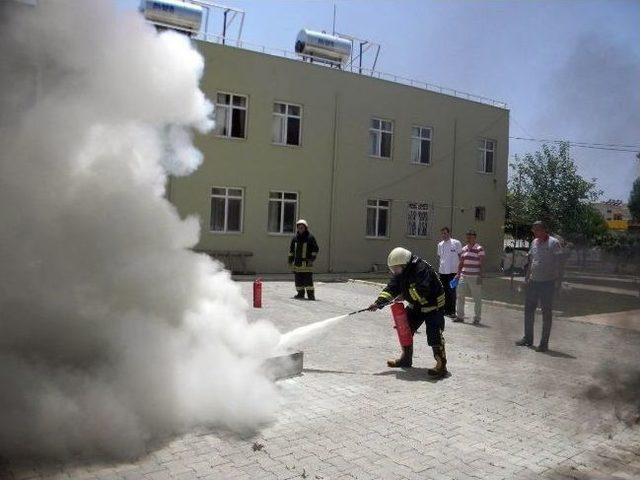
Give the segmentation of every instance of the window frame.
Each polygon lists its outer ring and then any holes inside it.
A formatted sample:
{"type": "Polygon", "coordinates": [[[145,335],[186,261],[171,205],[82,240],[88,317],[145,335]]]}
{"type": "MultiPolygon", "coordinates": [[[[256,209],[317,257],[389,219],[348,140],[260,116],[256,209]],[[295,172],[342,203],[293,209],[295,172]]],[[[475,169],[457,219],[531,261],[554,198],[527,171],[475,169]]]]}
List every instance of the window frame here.
{"type": "Polygon", "coordinates": [[[215,133],[216,128],[214,126],[214,133],[215,137],[231,140],[239,140],[237,141],[247,140],[248,136],[248,125],[249,95],[219,90],[216,93],[216,99],[214,105],[214,120],[216,116],[215,109],[224,108],[228,110],[226,129],[229,133],[226,135],[215,133]],[[236,109],[245,111],[244,126],[244,137],[236,137],[231,135],[233,119],[233,110],[236,109]],[[221,94],[230,96],[230,102],[228,105],[224,104],[219,104],[217,96],[221,94]],[[241,97],[245,98],[245,107],[242,107],[233,105],[233,97],[241,97]]]}
{"type": "Polygon", "coordinates": [[[418,165],[427,167],[432,165],[432,155],[433,133],[433,127],[414,124],[411,126],[410,143],[410,152],[409,163],[413,165],[418,165]],[[429,140],[429,150],[428,155],[429,161],[426,163],[418,162],[414,162],[412,158],[413,144],[413,140],[418,140],[420,148],[418,157],[421,158],[422,148],[422,140],[429,140]],[[429,138],[417,137],[413,135],[413,128],[418,128],[421,134],[423,130],[429,130],[429,138]]]}
{"type": "Polygon", "coordinates": [[[240,235],[244,233],[244,224],[245,192],[244,187],[232,186],[210,186],[209,207],[210,211],[209,220],[209,233],[220,235],[240,235]],[[213,213],[212,200],[214,198],[223,198],[225,201],[224,226],[224,230],[213,230],[212,217],[213,213]],[[228,230],[229,211],[229,199],[240,199],[240,229],[231,231],[228,230]],[[229,190],[241,190],[241,196],[229,195],[229,190]],[[224,195],[212,193],[214,189],[225,189],[225,194],[224,195]]]}
{"type": "Polygon", "coordinates": [[[385,199],[373,198],[371,199],[367,199],[365,205],[365,238],[373,240],[390,240],[391,223],[391,219],[392,199],[385,199]],[[367,221],[369,209],[375,209],[376,213],[376,222],[375,227],[376,235],[374,236],[369,235],[367,229],[367,221]],[[379,215],[380,210],[387,210],[387,229],[385,237],[377,234],[379,231],[379,222],[380,218],[379,215]],[[380,206],[380,202],[388,202],[388,206],[380,206]],[[376,201],[376,206],[369,205],[369,201],[376,201]]]}
{"type": "Polygon", "coordinates": [[[284,220],[284,209],[285,203],[295,203],[294,221],[296,221],[299,214],[300,193],[298,191],[276,190],[269,190],[267,200],[267,223],[266,230],[268,235],[277,236],[290,236],[296,233],[296,227],[294,222],[293,230],[292,232],[283,232],[284,220]],[[277,232],[273,232],[269,230],[269,207],[272,201],[275,202],[280,202],[280,230],[277,232]],[[284,198],[285,194],[295,194],[296,198],[295,202],[293,200],[284,198]],[[281,199],[271,199],[271,193],[277,193],[281,194],[281,199]]]}
{"type": "Polygon", "coordinates": [[[486,137],[481,137],[479,140],[484,143],[482,146],[478,146],[476,151],[482,153],[482,170],[478,169],[478,167],[476,164],[476,169],[477,173],[485,174],[490,175],[494,175],[496,171],[496,163],[497,141],[493,139],[486,137]],[[487,171],[486,158],[486,152],[493,152],[492,171],[487,171]],[[493,148],[491,150],[487,149],[487,142],[491,142],[493,144],[493,148]]]}
{"type": "Polygon", "coordinates": [[[284,131],[285,143],[275,142],[272,136],[272,145],[287,147],[302,147],[303,121],[303,117],[304,109],[302,104],[293,103],[274,99],[273,104],[274,108],[276,104],[282,104],[286,106],[286,113],[283,114],[272,111],[272,122],[275,117],[280,117],[285,119],[285,129],[284,131]],[[299,120],[298,144],[289,144],[285,142],[288,136],[288,117],[300,119],[299,120]],[[298,107],[300,110],[300,114],[296,116],[288,113],[290,106],[298,107]]]}
{"type": "MultiPolygon", "coordinates": [[[[394,138],[395,124],[394,120],[375,116],[369,118],[369,129],[368,127],[369,138],[372,131],[378,133],[378,138],[376,142],[376,147],[378,154],[369,152],[368,157],[383,160],[392,160],[394,151],[394,138]],[[381,156],[382,142],[382,133],[389,133],[391,136],[389,157],[381,156]],[[382,122],[387,122],[391,124],[391,130],[382,130],[382,122]],[[370,124],[375,120],[381,123],[377,129],[370,124]]],[[[369,144],[367,148],[370,149],[371,145],[369,144]]]]}
{"type": "Polygon", "coordinates": [[[407,238],[418,239],[427,239],[431,238],[431,221],[432,209],[431,205],[427,202],[421,201],[407,201],[406,218],[406,226],[405,235],[407,238]],[[412,209],[411,205],[423,206],[426,213],[427,214],[426,231],[425,235],[411,234],[409,232],[409,214],[412,209]]]}

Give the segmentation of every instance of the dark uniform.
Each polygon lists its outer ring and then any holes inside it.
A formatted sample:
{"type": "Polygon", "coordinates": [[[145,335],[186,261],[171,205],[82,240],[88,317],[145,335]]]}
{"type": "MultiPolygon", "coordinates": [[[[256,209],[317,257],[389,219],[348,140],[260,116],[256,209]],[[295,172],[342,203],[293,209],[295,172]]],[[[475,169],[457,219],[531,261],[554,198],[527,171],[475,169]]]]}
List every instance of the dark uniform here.
{"type": "MultiPolygon", "coordinates": [[[[435,369],[429,369],[429,374],[446,374],[446,356],[443,332],[445,325],[444,315],[445,297],[444,288],[436,271],[427,262],[412,254],[410,262],[405,266],[401,274],[394,275],[379,295],[375,303],[380,308],[391,302],[396,298],[400,296],[410,304],[407,313],[410,326],[414,334],[424,322],[426,329],[428,345],[432,347],[433,353],[437,363],[435,369]]],[[[396,361],[390,361],[388,366],[411,366],[413,350],[411,346],[403,349],[403,357],[396,361]]]]}
{"type": "Polygon", "coordinates": [[[306,229],[303,233],[297,233],[291,241],[289,253],[288,262],[294,273],[295,282],[295,286],[298,293],[296,298],[304,298],[305,289],[309,299],[314,300],[315,298],[312,268],[315,260],[319,251],[318,245],[313,235],[306,229]]]}

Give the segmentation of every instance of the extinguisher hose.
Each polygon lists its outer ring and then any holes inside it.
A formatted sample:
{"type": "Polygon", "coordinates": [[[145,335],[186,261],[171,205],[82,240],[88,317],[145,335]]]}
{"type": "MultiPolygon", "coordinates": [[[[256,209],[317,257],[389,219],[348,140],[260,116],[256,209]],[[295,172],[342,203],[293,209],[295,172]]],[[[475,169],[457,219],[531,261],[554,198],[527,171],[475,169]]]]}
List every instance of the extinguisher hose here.
{"type": "MultiPolygon", "coordinates": [[[[369,307],[362,309],[348,313],[347,316],[349,316],[369,311],[369,307]]],[[[391,302],[388,302],[379,307],[381,309],[394,303],[394,301],[391,302]]]]}

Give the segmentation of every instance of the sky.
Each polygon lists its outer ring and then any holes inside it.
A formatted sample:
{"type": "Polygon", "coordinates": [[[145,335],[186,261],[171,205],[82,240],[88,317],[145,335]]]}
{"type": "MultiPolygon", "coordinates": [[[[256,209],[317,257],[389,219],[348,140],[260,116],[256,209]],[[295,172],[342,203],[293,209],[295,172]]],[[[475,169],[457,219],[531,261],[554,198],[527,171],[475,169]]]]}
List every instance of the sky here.
{"type": "MultiPolygon", "coordinates": [[[[332,31],[334,4],[336,8],[336,31],[371,40],[381,45],[378,70],[504,101],[510,110],[510,136],[545,139],[564,139],[581,142],[640,146],[640,0],[433,1],[429,0],[217,0],[217,3],[246,11],[242,40],[248,42],[292,51],[297,33],[302,28],[332,31]]],[[[582,175],[590,179],[595,178],[604,198],[627,200],[634,179],[640,175],[640,164],[634,153],[574,148],[573,155],[582,175]]],[[[509,156],[533,152],[540,147],[540,143],[510,139],[509,156]]],[[[123,9],[137,8],[139,0],[113,0],[123,9]]],[[[219,17],[209,28],[210,33],[220,33],[222,21],[219,17]]]]}

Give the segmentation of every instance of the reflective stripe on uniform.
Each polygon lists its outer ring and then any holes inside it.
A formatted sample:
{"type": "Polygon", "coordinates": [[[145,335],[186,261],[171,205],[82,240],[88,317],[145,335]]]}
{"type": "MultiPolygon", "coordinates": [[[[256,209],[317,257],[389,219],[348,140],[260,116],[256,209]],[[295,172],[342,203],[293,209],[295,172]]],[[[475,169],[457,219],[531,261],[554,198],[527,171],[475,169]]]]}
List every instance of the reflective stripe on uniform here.
{"type": "Polygon", "coordinates": [[[438,309],[440,307],[436,306],[430,306],[428,307],[423,307],[419,310],[423,313],[426,313],[431,312],[438,309]]]}
{"type": "Polygon", "coordinates": [[[312,267],[310,267],[305,265],[299,266],[295,266],[294,264],[293,268],[293,272],[300,273],[304,273],[311,272],[313,271],[312,267]]]}
{"type": "Polygon", "coordinates": [[[412,298],[413,299],[419,302],[424,305],[428,304],[428,300],[421,296],[418,292],[415,286],[411,286],[409,289],[410,294],[412,298]]]}
{"type": "Polygon", "coordinates": [[[378,299],[381,299],[385,301],[389,301],[393,300],[393,297],[389,292],[383,291],[379,294],[378,299]]]}

